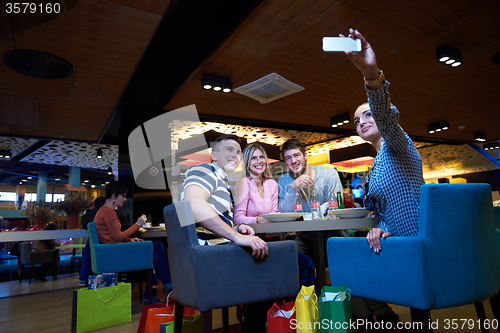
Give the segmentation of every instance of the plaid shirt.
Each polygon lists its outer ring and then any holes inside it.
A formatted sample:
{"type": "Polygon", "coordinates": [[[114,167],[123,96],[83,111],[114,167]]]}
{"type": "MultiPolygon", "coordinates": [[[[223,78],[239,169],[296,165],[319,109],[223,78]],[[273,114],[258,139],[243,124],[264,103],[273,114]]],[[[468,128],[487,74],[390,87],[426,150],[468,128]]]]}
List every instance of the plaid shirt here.
{"type": "Polygon", "coordinates": [[[395,106],[391,104],[388,90],[389,82],[385,81],[380,89],[372,90],[366,87],[369,106],[383,139],[373,165],[372,171],[367,179],[369,183],[369,190],[368,194],[376,206],[375,218],[378,228],[391,232],[395,236],[414,236],[418,234],[419,202],[420,186],[424,184],[421,158],[413,142],[398,123],[399,117],[399,112],[395,106]]]}

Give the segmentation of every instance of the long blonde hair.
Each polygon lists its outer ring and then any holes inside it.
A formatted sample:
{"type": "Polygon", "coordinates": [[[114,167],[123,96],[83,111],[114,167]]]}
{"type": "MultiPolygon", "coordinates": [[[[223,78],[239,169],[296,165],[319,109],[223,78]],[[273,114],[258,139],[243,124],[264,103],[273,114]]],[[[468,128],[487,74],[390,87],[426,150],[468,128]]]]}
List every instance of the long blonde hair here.
{"type": "Polygon", "coordinates": [[[266,152],[265,150],[261,145],[253,143],[253,144],[248,145],[244,150],[243,155],[243,162],[245,167],[245,171],[246,177],[250,177],[251,175],[250,168],[250,164],[249,166],[253,154],[256,150],[260,150],[263,154],[266,161],[265,162],[265,170],[262,175],[263,175],[263,178],[273,178],[270,169],[268,161],[268,157],[266,152]]]}

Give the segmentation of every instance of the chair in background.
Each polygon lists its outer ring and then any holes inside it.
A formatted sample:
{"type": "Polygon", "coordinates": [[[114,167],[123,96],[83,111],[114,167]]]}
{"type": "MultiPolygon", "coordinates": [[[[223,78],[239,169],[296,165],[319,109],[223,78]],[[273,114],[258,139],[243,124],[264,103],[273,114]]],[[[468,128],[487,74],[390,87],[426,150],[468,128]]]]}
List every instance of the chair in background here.
{"type": "Polygon", "coordinates": [[[29,284],[31,284],[32,277],[35,267],[34,265],[49,263],[54,264],[52,271],[52,280],[56,282],[57,278],[59,257],[59,250],[36,251],[32,251],[32,246],[30,242],[23,242],[19,244],[18,253],[18,267],[19,283],[21,283],[24,270],[24,266],[29,265],[31,270],[29,277],[29,284]]]}
{"type": "Polygon", "coordinates": [[[421,187],[420,200],[419,235],[412,237],[390,237],[382,241],[382,250],[378,256],[370,249],[364,238],[328,238],[327,247],[331,285],[348,286],[351,290],[353,295],[399,305],[411,308],[412,321],[422,322],[424,329],[432,330],[427,327],[430,319],[430,310],[459,306],[474,303],[478,317],[485,319],[483,301],[498,293],[500,282],[500,246],[495,228],[491,187],[487,184],[426,184],[421,187]]]}
{"type": "Polygon", "coordinates": [[[296,244],[292,241],[274,242],[268,243],[269,256],[262,260],[254,259],[247,249],[234,245],[200,246],[197,237],[192,210],[189,202],[182,201],[165,207],[164,214],[168,243],[168,255],[173,287],[176,301],[176,318],[175,331],[180,332],[182,325],[182,315],[184,305],[201,311],[202,332],[212,332],[212,310],[222,308],[224,332],[228,332],[228,307],[249,303],[279,299],[296,296],[300,288],[296,244]]]}
{"type": "Polygon", "coordinates": [[[82,255],[77,254],[73,254],[70,258],[70,275],[71,275],[74,273],[76,264],[77,262],[79,266],[78,266],[80,270],[82,259],[82,255]]]}
{"type": "MultiPolygon", "coordinates": [[[[151,292],[151,281],[153,266],[153,246],[151,241],[105,244],[100,244],[98,238],[96,227],[94,222],[90,222],[87,226],[92,270],[95,274],[110,273],[117,273],[135,271],[142,271],[147,270],[147,290],[151,292]]],[[[142,302],[142,283],[139,283],[140,302],[142,302]]],[[[151,294],[147,299],[152,300],[151,294]]]]}

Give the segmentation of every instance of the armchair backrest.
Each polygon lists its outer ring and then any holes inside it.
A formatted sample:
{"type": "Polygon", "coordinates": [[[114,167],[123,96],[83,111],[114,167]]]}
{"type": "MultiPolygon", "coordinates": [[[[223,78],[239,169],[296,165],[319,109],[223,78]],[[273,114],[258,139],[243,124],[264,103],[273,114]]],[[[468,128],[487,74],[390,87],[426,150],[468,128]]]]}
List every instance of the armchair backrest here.
{"type": "Polygon", "coordinates": [[[106,272],[122,272],[148,269],[153,268],[153,247],[152,242],[148,241],[138,242],[131,242],[107,244],[100,244],[96,227],[94,221],[87,224],[88,232],[88,238],[91,260],[92,271],[96,274],[100,274],[106,272]]]}
{"type": "Polygon", "coordinates": [[[495,221],[492,203],[492,192],[489,184],[472,184],[426,184],[421,187],[420,208],[420,230],[419,235],[426,239],[423,250],[426,260],[424,269],[427,281],[432,281],[431,288],[437,289],[429,295],[439,295],[445,299],[451,299],[462,293],[471,293],[471,295],[484,295],[490,293],[492,288],[499,287],[494,283],[488,283],[488,279],[495,276],[492,281],[497,281],[500,276],[500,263],[498,259],[500,248],[495,230],[495,221]],[[453,288],[448,287],[453,284],[453,288]]]}
{"type": "Polygon", "coordinates": [[[174,286],[182,285],[182,286],[195,291],[194,281],[186,280],[185,276],[194,277],[195,273],[193,258],[190,254],[192,248],[199,245],[197,238],[194,222],[194,218],[189,201],[180,201],[164,208],[164,218],[166,229],[168,244],[167,248],[172,282],[174,286]],[[185,227],[181,227],[181,220],[183,220],[185,227]],[[190,225],[186,225],[190,221],[194,223],[190,225]],[[191,287],[187,285],[192,284],[191,287]]]}
{"type": "Polygon", "coordinates": [[[174,243],[174,247],[190,247],[199,245],[195,225],[195,221],[190,202],[183,200],[164,208],[164,214],[167,233],[170,232],[176,235],[175,239],[169,240],[169,246],[174,243]]]}
{"type": "Polygon", "coordinates": [[[31,243],[27,242],[21,242],[23,243],[19,243],[18,258],[19,264],[22,265],[30,265],[31,263],[31,258],[30,254],[31,250],[31,243]]]}

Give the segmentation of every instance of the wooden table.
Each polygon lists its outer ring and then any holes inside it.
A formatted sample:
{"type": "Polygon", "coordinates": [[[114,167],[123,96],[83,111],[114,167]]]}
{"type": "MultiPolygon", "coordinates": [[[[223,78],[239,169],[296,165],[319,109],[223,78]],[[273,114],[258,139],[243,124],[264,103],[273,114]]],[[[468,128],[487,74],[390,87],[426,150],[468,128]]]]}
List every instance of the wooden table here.
{"type": "Polygon", "coordinates": [[[326,261],[324,255],[324,239],[322,231],[331,230],[358,229],[375,227],[375,223],[373,218],[347,218],[343,219],[319,220],[294,221],[259,224],[249,224],[249,226],[253,228],[256,233],[296,232],[305,232],[303,231],[313,232],[314,238],[317,272],[316,292],[319,296],[322,287],[327,284],[326,267],[326,261]]]}

